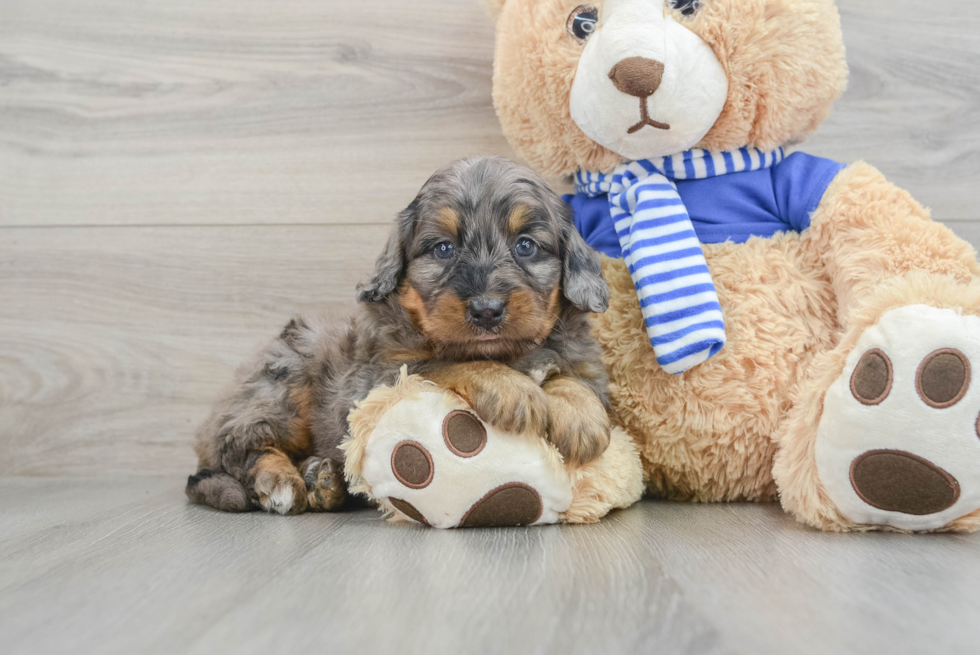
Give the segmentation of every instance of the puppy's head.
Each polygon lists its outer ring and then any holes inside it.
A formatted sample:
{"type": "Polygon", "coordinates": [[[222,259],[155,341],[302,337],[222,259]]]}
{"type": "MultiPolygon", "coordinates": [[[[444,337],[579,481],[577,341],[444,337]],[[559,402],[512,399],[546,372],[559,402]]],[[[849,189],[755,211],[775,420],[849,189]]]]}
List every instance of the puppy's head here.
{"type": "Polygon", "coordinates": [[[575,231],[568,208],[537,174],[500,157],[482,157],[456,161],[432,176],[409,207],[401,213],[371,281],[360,289],[359,301],[373,303],[393,301],[401,305],[435,349],[450,357],[503,358],[520,354],[549,336],[563,308],[571,305],[582,311],[603,312],[608,305],[608,291],[597,256],[575,231]]]}

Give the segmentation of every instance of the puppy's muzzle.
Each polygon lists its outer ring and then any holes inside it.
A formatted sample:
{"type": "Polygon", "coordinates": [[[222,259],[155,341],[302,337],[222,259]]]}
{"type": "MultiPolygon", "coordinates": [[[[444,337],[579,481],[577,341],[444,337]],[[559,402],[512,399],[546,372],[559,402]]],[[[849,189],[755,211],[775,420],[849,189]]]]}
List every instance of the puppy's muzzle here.
{"type": "Polygon", "coordinates": [[[470,300],[467,305],[467,320],[475,326],[484,330],[491,331],[500,326],[504,320],[506,315],[507,307],[506,303],[502,300],[495,298],[480,297],[470,300]]]}

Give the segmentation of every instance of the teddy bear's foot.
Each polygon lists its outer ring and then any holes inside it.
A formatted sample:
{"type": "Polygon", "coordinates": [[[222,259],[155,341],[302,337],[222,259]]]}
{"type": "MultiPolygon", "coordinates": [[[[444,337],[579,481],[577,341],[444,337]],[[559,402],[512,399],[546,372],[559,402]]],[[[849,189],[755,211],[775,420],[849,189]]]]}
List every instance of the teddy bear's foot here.
{"type": "Polygon", "coordinates": [[[568,471],[557,450],[540,435],[508,433],[482,421],[460,397],[404,372],[398,386],[377,388],[350,416],[351,438],[342,447],[346,455],[345,467],[353,493],[364,493],[399,518],[439,528],[542,525],[561,522],[578,523],[595,522],[615,507],[626,507],[640,498],[643,486],[639,455],[629,436],[620,430],[614,431],[613,444],[597,461],[568,471]]]}
{"type": "Polygon", "coordinates": [[[842,375],[828,388],[816,436],[814,453],[818,480],[841,516],[860,530],[875,526],[910,531],[956,529],[954,522],[980,509],[980,316],[962,314],[962,310],[913,305],[889,310],[861,334],[846,360],[842,375]]]}

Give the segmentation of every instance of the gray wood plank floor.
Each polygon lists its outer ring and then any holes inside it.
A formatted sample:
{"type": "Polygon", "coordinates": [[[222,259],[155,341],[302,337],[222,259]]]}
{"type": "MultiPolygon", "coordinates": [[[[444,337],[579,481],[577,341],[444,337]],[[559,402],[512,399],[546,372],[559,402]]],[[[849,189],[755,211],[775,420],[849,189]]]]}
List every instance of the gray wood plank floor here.
{"type": "Polygon", "coordinates": [[[980,632],[980,598],[976,591],[980,554],[974,538],[962,536],[821,535],[793,523],[774,505],[693,506],[646,501],[595,526],[444,532],[383,522],[374,510],[286,518],[261,514],[225,515],[185,504],[178,479],[95,480],[10,478],[0,480],[0,632],[4,653],[299,653],[668,653],[673,654],[976,653],[980,632]]]}
{"type": "MultiPolygon", "coordinates": [[[[3,0],[0,4],[0,653],[351,652],[980,653],[980,541],[970,536],[824,535],[797,525],[773,505],[690,506],[645,502],[596,526],[444,533],[382,523],[373,511],[299,517],[227,516],[184,504],[181,476],[194,467],[190,435],[236,364],[294,313],[320,308],[343,312],[385,237],[388,222],[436,167],[455,157],[478,153],[511,155],[489,102],[494,30],[479,0],[207,0],[3,0]]],[[[973,0],[839,0],[852,72],[849,90],[806,150],[843,161],[867,160],[910,191],[969,242],[980,246],[980,214],[974,197],[980,177],[980,5],[973,0]]]]}

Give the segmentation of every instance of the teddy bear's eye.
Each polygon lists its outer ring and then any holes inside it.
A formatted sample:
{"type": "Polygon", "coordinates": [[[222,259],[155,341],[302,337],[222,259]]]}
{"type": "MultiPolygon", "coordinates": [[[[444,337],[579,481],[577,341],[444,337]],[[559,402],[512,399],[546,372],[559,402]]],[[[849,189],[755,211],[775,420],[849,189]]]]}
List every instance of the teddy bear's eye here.
{"type": "Polygon", "coordinates": [[[599,16],[599,12],[594,6],[588,5],[581,5],[574,10],[570,15],[567,22],[567,29],[569,33],[574,39],[580,43],[584,43],[596,31],[599,16]]]}
{"type": "Polygon", "coordinates": [[[701,4],[701,0],[667,0],[668,5],[686,17],[693,16],[699,9],[701,4]]]}

